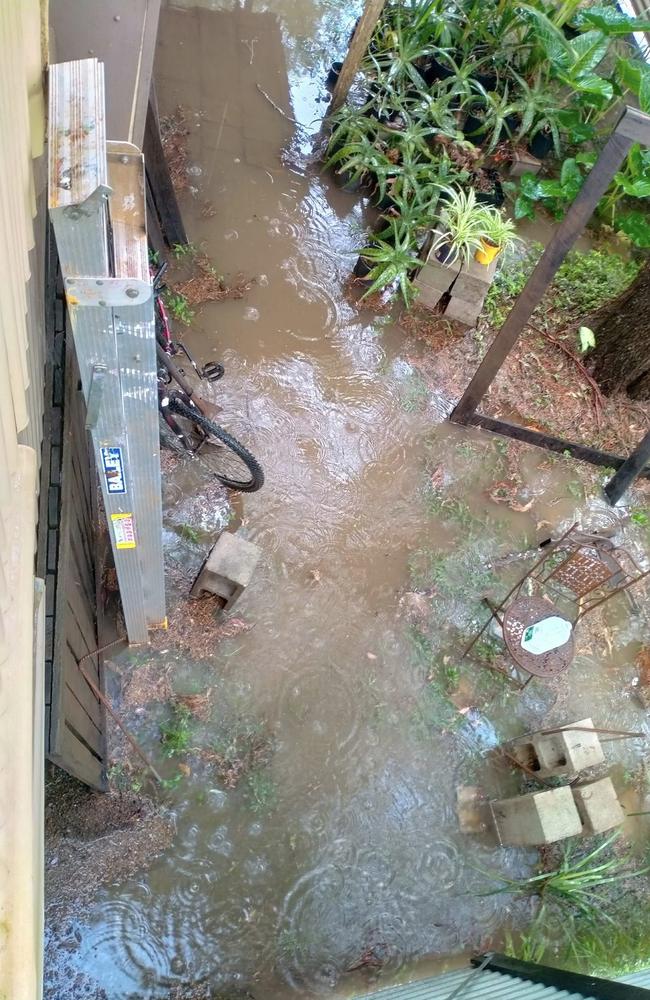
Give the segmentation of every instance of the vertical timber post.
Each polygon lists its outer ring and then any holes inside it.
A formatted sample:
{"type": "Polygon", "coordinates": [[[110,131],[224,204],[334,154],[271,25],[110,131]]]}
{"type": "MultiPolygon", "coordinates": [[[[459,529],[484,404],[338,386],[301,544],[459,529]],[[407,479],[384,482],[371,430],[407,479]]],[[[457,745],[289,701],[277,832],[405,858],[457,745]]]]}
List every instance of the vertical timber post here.
{"type": "Polygon", "coordinates": [[[627,128],[621,127],[631,110],[627,108],[601,152],[585,182],[541,257],[526,285],[515,303],[450,417],[453,422],[464,423],[471,417],[503,364],[566,256],[581,234],[600,200],[634,141],[627,128]]]}
{"type": "Polygon", "coordinates": [[[53,65],[50,69],[49,160],[49,211],[55,233],[92,441],[108,525],[129,642],[147,643],[149,628],[164,625],[165,613],[155,334],[152,287],[149,275],[144,196],[144,164],[141,152],[129,143],[106,143],[103,67],[95,58],[53,65]]]}
{"type": "Polygon", "coordinates": [[[626,490],[643,470],[650,461],[650,432],[648,432],[641,441],[637,447],[622,464],[604,487],[604,491],[611,505],[615,505],[621,498],[626,490]]]}
{"type": "Polygon", "coordinates": [[[366,0],[365,7],[354,31],[353,36],[330,101],[326,116],[333,114],[345,101],[355,76],[368,47],[371,38],[385,5],[386,0],[366,0]]]}

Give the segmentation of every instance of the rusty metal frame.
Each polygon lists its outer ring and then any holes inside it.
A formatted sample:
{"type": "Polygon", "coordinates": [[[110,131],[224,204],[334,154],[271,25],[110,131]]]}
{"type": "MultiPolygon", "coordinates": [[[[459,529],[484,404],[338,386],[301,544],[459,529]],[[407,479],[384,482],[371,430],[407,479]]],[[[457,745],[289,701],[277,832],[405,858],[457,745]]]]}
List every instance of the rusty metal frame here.
{"type": "Polygon", "coordinates": [[[627,459],[485,415],[478,411],[478,406],[504,363],[568,253],[579,238],[602,196],[634,143],[650,146],[650,116],[630,107],[626,106],[586,180],[556,231],[461,398],[449,418],[454,423],[477,426],[554,452],[570,454],[573,458],[593,464],[616,469],[616,473],[605,486],[605,494],[612,505],[617,502],[638,475],[650,478],[650,431],[627,459]]]}

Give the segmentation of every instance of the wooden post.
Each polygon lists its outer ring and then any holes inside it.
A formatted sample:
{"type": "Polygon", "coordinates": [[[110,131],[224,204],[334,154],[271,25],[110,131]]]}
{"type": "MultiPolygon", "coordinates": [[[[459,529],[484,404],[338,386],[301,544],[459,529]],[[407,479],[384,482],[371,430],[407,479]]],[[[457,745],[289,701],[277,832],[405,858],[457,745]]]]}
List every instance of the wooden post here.
{"type": "Polygon", "coordinates": [[[151,194],[159,222],[159,226],[149,224],[155,234],[156,228],[160,229],[169,247],[179,244],[187,244],[188,241],[179,206],[170,176],[161,141],[158,117],[155,108],[155,95],[151,95],[148,106],[143,147],[148,190],[151,194]]]}
{"type": "Polygon", "coordinates": [[[623,463],[612,478],[606,483],[604,491],[611,505],[615,505],[622,496],[628,487],[644,470],[650,459],[650,432],[648,432],[641,441],[637,447],[623,463]]]}
{"type": "Polygon", "coordinates": [[[358,22],[331,98],[326,117],[332,114],[344,103],[360,64],[367,50],[371,38],[385,5],[386,0],[366,0],[365,8],[358,22]]]}
{"type": "Polygon", "coordinates": [[[453,422],[462,423],[468,422],[506,359],[569,251],[573,247],[634,141],[629,135],[620,132],[618,125],[605,145],[584,184],[543,254],[524,288],[491,345],[450,418],[453,422]]]}

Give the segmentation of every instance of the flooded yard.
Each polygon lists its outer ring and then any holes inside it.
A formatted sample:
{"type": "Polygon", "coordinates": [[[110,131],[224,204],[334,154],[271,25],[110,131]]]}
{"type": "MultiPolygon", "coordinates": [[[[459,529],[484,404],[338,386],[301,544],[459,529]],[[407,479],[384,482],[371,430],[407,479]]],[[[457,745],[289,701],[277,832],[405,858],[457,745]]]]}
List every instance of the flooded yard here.
{"type": "MultiPolygon", "coordinates": [[[[173,787],[160,791],[140,775],[138,786],[163,801],[174,830],[170,843],[133,877],[111,879],[73,908],[50,900],[45,995],[52,998],[285,997],[366,989],[367,974],[403,975],[423,959],[451,962],[470,951],[498,945],[507,926],[529,918],[529,903],[485,893],[491,870],[522,877],[532,871],[538,852],[498,847],[490,834],[461,835],[455,809],[457,786],[478,784],[493,798],[517,792],[522,780],[488,754],[504,738],[591,715],[596,726],[649,732],[645,714],[633,696],[634,661],[647,626],[647,610],[617,598],[583,637],[571,672],[553,685],[534,680],[523,693],[460,653],[483,615],[480,600],[487,589],[499,593],[525,563],[507,560],[579,518],[586,527],[615,526],[626,512],[612,513],[599,498],[599,476],[589,469],[443,422],[455,399],[453,386],[425,378],[417,363],[431,348],[405,334],[390,315],[361,308],[346,286],[366,224],[360,199],[341,191],[310,157],[327,96],[323,83],[329,63],[342,52],[360,5],[324,0],[167,4],[162,16],[155,74],[161,116],[185,109],[191,188],[181,197],[188,233],[231,282],[252,281],[244,296],[202,306],[183,337],[198,358],[223,361],[227,376],[213,388],[224,426],[249,446],[265,468],[266,486],[230,508],[217,491],[200,498],[206,482],[196,470],[165,475],[165,527],[172,607],[228,519],[263,551],[257,574],[234,612],[247,625],[199,656],[161,637],[152,650],[132,650],[109,660],[115,703],[173,787]],[[220,764],[236,746],[257,747],[260,760],[231,782],[220,764]],[[493,485],[514,475],[519,477],[523,502],[509,505],[489,499],[493,485]],[[163,685],[137,706],[127,695],[140,670],[163,685]],[[170,707],[177,696],[190,713],[170,707]]],[[[643,739],[607,744],[608,759],[631,774],[647,754],[643,739]]],[[[644,528],[627,524],[626,542],[645,545],[644,528]]]]}

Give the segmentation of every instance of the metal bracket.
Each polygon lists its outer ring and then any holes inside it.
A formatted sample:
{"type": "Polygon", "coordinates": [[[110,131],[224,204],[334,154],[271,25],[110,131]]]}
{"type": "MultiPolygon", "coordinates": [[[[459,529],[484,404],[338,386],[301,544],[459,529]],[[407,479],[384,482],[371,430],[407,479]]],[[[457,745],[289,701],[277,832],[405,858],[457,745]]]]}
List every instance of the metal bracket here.
{"type": "Polygon", "coordinates": [[[87,430],[92,430],[96,425],[99,417],[101,404],[104,392],[105,380],[108,370],[108,366],[103,363],[95,363],[92,367],[91,376],[86,408],[86,417],[85,426],[87,430]]]}
{"type": "Polygon", "coordinates": [[[141,305],[149,300],[152,294],[152,286],[150,282],[134,278],[123,278],[105,277],[101,278],[85,277],[64,278],[66,297],[69,306],[80,306],[119,307],[133,305],[141,305]]]}

